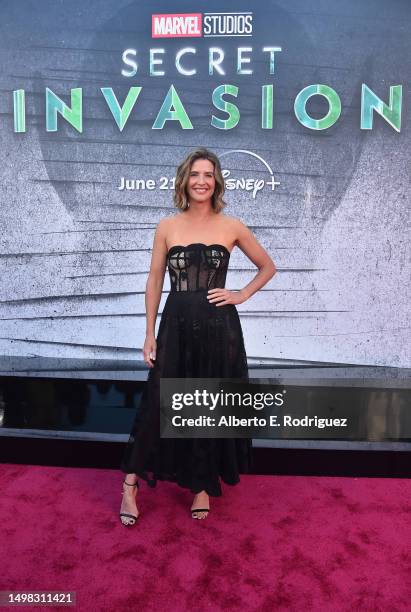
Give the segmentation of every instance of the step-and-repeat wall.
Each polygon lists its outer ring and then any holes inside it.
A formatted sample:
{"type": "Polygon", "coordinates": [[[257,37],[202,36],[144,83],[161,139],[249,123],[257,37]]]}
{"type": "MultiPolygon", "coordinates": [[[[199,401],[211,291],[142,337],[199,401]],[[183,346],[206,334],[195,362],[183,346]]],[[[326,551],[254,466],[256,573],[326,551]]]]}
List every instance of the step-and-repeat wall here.
{"type": "MultiPolygon", "coordinates": [[[[408,268],[406,222],[410,167],[409,84],[411,5],[405,1],[282,0],[259,2],[145,2],[125,0],[2,1],[0,9],[1,54],[0,135],[1,297],[0,352],[3,356],[90,359],[142,359],[145,325],[144,294],[155,226],[163,218],[176,212],[172,199],[176,166],[194,148],[205,145],[220,156],[226,182],[226,212],[248,225],[276,263],[278,272],[264,288],[239,307],[250,364],[326,364],[409,367],[408,268]]],[[[258,270],[239,249],[234,249],[226,287],[240,290],[258,270]]],[[[160,312],[170,286],[166,275],[160,312]]]]}

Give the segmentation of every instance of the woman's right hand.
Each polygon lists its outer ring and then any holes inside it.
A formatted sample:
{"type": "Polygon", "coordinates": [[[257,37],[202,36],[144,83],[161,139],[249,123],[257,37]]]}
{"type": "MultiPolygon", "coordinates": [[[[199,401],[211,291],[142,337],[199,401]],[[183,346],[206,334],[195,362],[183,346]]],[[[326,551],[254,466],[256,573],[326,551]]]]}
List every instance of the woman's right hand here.
{"type": "Polygon", "coordinates": [[[154,367],[156,358],[157,345],[156,340],[154,335],[148,334],[145,339],[143,350],[143,354],[145,363],[150,367],[154,367]]]}

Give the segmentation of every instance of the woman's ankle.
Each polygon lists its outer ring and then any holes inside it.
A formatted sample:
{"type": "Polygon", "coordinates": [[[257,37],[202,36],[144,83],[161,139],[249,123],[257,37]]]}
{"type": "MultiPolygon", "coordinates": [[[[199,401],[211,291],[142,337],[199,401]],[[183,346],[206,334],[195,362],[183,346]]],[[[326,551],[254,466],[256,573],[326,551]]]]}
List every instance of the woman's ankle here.
{"type": "Polygon", "coordinates": [[[123,482],[127,485],[131,485],[132,486],[136,484],[138,480],[138,478],[137,474],[131,473],[130,474],[126,474],[123,482]]]}

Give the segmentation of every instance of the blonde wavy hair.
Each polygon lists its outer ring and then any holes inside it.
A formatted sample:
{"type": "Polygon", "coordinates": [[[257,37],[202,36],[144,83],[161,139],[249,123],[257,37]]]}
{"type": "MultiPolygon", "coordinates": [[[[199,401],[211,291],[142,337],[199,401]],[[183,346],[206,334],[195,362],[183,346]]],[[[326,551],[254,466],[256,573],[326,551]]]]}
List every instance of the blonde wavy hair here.
{"type": "Polygon", "coordinates": [[[191,152],[181,163],[177,169],[175,184],[175,190],[173,198],[177,208],[184,211],[189,207],[187,188],[188,181],[192,165],[196,160],[203,159],[208,160],[214,164],[215,189],[212,198],[212,207],[216,213],[220,212],[227,204],[222,198],[225,190],[225,186],[220,162],[216,154],[213,153],[205,148],[200,148],[191,152]]]}

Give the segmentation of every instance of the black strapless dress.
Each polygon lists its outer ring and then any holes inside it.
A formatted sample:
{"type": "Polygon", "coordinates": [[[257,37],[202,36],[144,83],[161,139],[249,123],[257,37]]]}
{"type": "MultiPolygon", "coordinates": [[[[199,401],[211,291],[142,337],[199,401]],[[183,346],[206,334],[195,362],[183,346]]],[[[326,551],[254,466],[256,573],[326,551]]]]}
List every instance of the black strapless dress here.
{"type": "Polygon", "coordinates": [[[164,306],[157,335],[157,353],[154,367],[150,368],[132,430],[125,449],[120,469],[126,473],[135,473],[154,487],[158,479],[172,481],[194,493],[204,490],[211,496],[221,496],[220,477],[226,484],[234,485],[239,482],[239,474],[250,472],[252,460],[252,444],[250,439],[213,439],[207,438],[179,439],[160,438],[160,378],[209,378],[218,377],[248,380],[248,368],[240,319],[235,305],[217,306],[207,300],[207,290],[214,288],[224,288],[230,255],[226,247],[219,244],[206,245],[201,243],[195,243],[185,246],[173,246],[166,255],[171,287],[164,306]]]}

